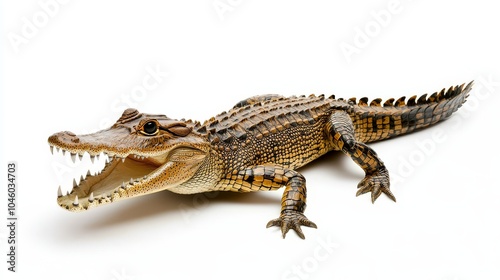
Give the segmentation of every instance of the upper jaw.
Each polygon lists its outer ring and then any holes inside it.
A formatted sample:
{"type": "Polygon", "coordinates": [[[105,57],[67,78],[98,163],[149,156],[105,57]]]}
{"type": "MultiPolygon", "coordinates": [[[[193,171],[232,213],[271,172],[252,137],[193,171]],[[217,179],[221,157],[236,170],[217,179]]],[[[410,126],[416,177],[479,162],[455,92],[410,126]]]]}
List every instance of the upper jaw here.
{"type": "Polygon", "coordinates": [[[85,135],[76,135],[72,132],[66,131],[56,133],[49,137],[48,142],[50,146],[51,153],[53,154],[56,149],[57,153],[60,149],[63,153],[69,152],[74,163],[77,157],[81,160],[84,154],[88,153],[93,160],[97,155],[98,156],[102,153],[111,158],[118,157],[123,159],[132,154],[144,157],[154,155],[156,152],[148,152],[147,149],[136,150],[130,149],[131,143],[123,143],[126,145],[121,145],[121,142],[129,142],[114,135],[113,131],[106,130],[97,133],[85,135]],[[117,144],[112,147],[109,146],[108,142],[114,142],[117,144]]]}

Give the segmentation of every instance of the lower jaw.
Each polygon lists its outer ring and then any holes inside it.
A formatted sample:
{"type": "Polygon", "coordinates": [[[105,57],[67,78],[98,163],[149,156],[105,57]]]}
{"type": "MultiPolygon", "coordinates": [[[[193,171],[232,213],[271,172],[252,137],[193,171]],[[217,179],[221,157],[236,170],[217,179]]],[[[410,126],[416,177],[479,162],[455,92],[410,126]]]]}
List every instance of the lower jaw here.
{"type": "Polygon", "coordinates": [[[58,203],[61,207],[71,211],[80,211],[100,205],[109,203],[126,198],[132,195],[130,192],[136,193],[138,188],[137,184],[141,184],[148,180],[148,175],[155,171],[158,167],[147,163],[130,159],[123,162],[120,160],[115,160],[109,163],[103,170],[101,174],[87,177],[84,181],[80,182],[79,186],[74,187],[71,193],[67,195],[58,197],[58,203]]]}

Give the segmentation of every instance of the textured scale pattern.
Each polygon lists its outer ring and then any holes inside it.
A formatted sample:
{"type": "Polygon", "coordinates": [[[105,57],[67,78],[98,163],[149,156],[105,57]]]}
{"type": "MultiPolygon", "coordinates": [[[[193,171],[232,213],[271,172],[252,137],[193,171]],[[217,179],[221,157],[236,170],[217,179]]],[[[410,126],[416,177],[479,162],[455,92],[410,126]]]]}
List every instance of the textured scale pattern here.
{"type": "Polygon", "coordinates": [[[357,196],[371,191],[373,202],[384,192],[392,200],[396,200],[389,188],[389,174],[383,163],[372,149],[364,144],[389,138],[408,133],[428,126],[447,118],[464,103],[473,83],[434,93],[427,98],[426,93],[419,98],[411,96],[406,103],[404,96],[395,101],[391,98],[382,104],[382,99],[378,98],[368,103],[368,98],[362,98],[356,103],[355,97],[348,100],[313,95],[286,98],[278,95],[265,95],[253,97],[240,102],[228,112],[224,112],[196,127],[197,132],[206,134],[217,155],[211,165],[219,165],[223,171],[220,181],[212,188],[198,191],[209,191],[213,190],[246,192],[268,190],[275,190],[285,185],[285,191],[282,202],[282,218],[270,222],[268,226],[280,226],[284,236],[291,227],[303,238],[299,225],[316,226],[302,215],[296,217],[296,223],[290,221],[290,213],[303,213],[305,208],[306,194],[305,179],[294,170],[310,162],[331,150],[340,150],[350,156],[366,173],[366,177],[359,183],[357,196]],[[296,178],[301,178],[302,186],[292,188],[290,182],[295,182],[296,178]]]}
{"type": "Polygon", "coordinates": [[[216,116],[197,128],[198,132],[207,134],[209,140],[215,149],[223,152],[224,161],[229,163],[227,168],[232,169],[247,165],[251,163],[255,165],[272,162],[287,167],[294,168],[306,164],[330,149],[324,139],[323,125],[328,121],[329,114],[335,109],[345,110],[350,107],[347,103],[330,98],[326,99],[322,96],[306,96],[284,98],[279,96],[268,97],[264,96],[251,98],[255,103],[244,102],[245,106],[241,106],[242,102],[231,110],[216,116]],[[261,99],[265,101],[257,102],[261,99]]]}
{"type": "MultiPolygon", "coordinates": [[[[389,172],[375,151],[365,144],[409,133],[429,126],[446,119],[464,103],[472,86],[472,82],[467,85],[456,86],[430,95],[413,96],[409,98],[389,99],[384,102],[379,97],[370,102],[366,97],[359,99],[338,99],[321,95],[283,97],[278,95],[264,95],[252,97],[238,102],[233,108],[214,117],[203,123],[171,119],[161,115],[140,114],[136,109],[127,109],[112,128],[89,135],[77,136],[69,132],[61,132],[49,137],[49,145],[71,152],[73,158],[87,151],[93,156],[101,151],[121,157],[123,162],[126,157],[134,156],[129,168],[144,166],[155,170],[150,173],[144,172],[144,177],[122,184],[121,189],[116,189],[110,202],[123,198],[133,197],[166,189],[178,193],[188,194],[215,191],[247,192],[276,190],[284,187],[279,217],[270,221],[267,225],[280,227],[283,238],[291,228],[302,238],[305,238],[300,226],[317,227],[304,215],[307,195],[305,177],[296,170],[330,151],[340,151],[351,158],[365,172],[365,176],[359,183],[356,195],[371,193],[372,203],[382,194],[395,201],[395,197],[390,189],[389,172]]],[[[80,211],[101,202],[92,195],[87,196],[91,189],[105,197],[106,186],[98,188],[88,183],[85,189],[76,187],[72,193],[65,196],[59,194],[60,205],[72,211],[80,211]],[[86,205],[80,202],[77,193],[92,202],[86,205]]],[[[118,169],[127,167],[126,163],[111,162],[118,169]]],[[[106,175],[113,172],[105,168],[106,175]]]]}
{"type": "MultiPolygon", "coordinates": [[[[405,104],[405,97],[402,97],[395,101],[391,98],[381,104],[381,99],[375,99],[368,104],[368,98],[362,98],[354,107],[355,114],[352,117],[356,129],[358,140],[367,143],[382,140],[411,132],[436,123],[449,117],[464,103],[468,93],[472,86],[471,82],[467,86],[463,85],[449,88],[434,93],[427,98],[427,94],[422,95],[417,99],[417,95],[411,96],[405,104]]],[[[349,100],[354,103],[357,101],[354,97],[349,100]]]]}

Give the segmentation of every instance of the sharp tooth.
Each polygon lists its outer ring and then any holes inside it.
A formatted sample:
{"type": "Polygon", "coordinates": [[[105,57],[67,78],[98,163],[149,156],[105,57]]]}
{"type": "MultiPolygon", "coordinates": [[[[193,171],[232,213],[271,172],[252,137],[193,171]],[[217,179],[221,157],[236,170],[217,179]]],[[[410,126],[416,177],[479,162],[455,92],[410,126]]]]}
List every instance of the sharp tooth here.
{"type": "Polygon", "coordinates": [[[85,177],[84,179],[83,175],[81,175],[80,180],[80,184],[84,181],[85,177]]]}
{"type": "Polygon", "coordinates": [[[99,154],[96,156],[97,160],[101,159],[100,158],[100,154],[99,154]]]}
{"type": "Polygon", "coordinates": [[[59,153],[60,149],[59,147],[56,147],[56,152],[59,153]]]}
{"type": "Polygon", "coordinates": [[[132,178],[131,177],[129,184],[133,185],[134,182],[132,178]]]}
{"type": "Polygon", "coordinates": [[[52,156],[53,154],[53,152],[54,148],[51,144],[50,149],[52,156]]]}
{"type": "Polygon", "coordinates": [[[62,197],[62,191],[60,186],[59,185],[58,192],[58,197],[62,197]]]}
{"type": "Polygon", "coordinates": [[[78,186],[75,179],[73,179],[73,188],[79,187],[78,186]]]}
{"type": "Polygon", "coordinates": [[[141,156],[141,160],[144,160],[145,157],[143,156],[141,156]]]}
{"type": "Polygon", "coordinates": [[[147,178],[147,176],[145,176],[144,175],[143,180],[146,180],[147,178]]]}
{"type": "Polygon", "coordinates": [[[125,161],[125,157],[121,158],[122,162],[123,164],[125,161]]]}
{"type": "Polygon", "coordinates": [[[125,182],[123,182],[122,181],[121,188],[125,189],[125,182]]]}
{"type": "Polygon", "coordinates": [[[92,155],[90,157],[92,163],[94,163],[95,157],[96,156],[92,155]]]}
{"type": "Polygon", "coordinates": [[[91,176],[90,170],[88,170],[86,176],[86,177],[91,176]]]}
{"type": "Polygon", "coordinates": [[[68,190],[66,195],[69,196],[70,194],[70,192],[68,190]]]}
{"type": "Polygon", "coordinates": [[[81,161],[83,157],[83,154],[78,154],[79,160],[81,161]]]}
{"type": "Polygon", "coordinates": [[[78,196],[76,194],[73,204],[74,206],[78,206],[79,204],[78,196]]]}
{"type": "Polygon", "coordinates": [[[73,163],[75,163],[76,159],[76,154],[72,153],[71,154],[71,158],[73,163]]]}
{"type": "Polygon", "coordinates": [[[67,151],[63,149],[62,152],[63,156],[64,156],[66,152],[67,151]]]}
{"type": "Polygon", "coordinates": [[[91,192],[91,193],[88,200],[91,204],[94,200],[93,192],[91,192]]]}

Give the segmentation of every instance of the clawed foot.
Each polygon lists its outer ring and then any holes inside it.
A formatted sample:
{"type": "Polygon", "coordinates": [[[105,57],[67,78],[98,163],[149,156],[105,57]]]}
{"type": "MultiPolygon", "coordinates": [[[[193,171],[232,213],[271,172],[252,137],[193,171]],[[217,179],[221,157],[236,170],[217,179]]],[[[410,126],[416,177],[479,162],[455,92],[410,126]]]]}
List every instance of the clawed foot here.
{"type": "Polygon", "coordinates": [[[390,184],[389,175],[387,169],[383,168],[377,171],[370,174],[366,174],[365,178],[358,184],[358,190],[356,196],[367,193],[367,192],[371,192],[372,203],[374,203],[377,198],[383,193],[387,195],[390,199],[396,202],[396,198],[395,197],[390,190],[390,184]]]}
{"type": "Polygon", "coordinates": [[[298,234],[300,238],[305,239],[305,237],[302,231],[300,226],[306,226],[314,228],[317,228],[316,224],[307,219],[305,215],[299,212],[295,211],[286,211],[281,214],[279,218],[272,220],[268,222],[266,227],[268,228],[272,226],[280,226],[282,233],[282,237],[284,238],[289,230],[292,229],[298,234]]]}

